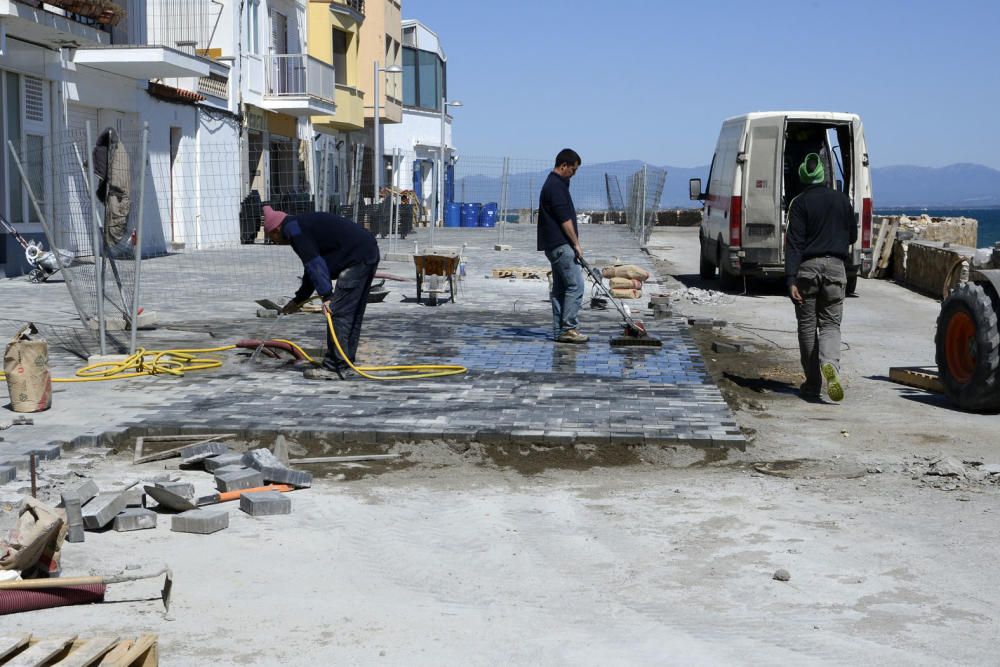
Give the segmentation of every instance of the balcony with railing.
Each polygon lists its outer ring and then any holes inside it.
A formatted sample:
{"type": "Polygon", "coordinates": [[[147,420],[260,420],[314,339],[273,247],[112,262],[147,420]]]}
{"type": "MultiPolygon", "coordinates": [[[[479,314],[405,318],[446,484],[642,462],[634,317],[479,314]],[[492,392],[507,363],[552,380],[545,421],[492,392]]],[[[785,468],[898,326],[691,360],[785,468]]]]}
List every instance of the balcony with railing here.
{"type": "Polygon", "coordinates": [[[306,54],[272,54],[263,57],[264,81],[263,107],[271,111],[300,116],[323,115],[331,115],[336,111],[335,96],[335,72],[332,66],[306,54]]]}
{"type": "Polygon", "coordinates": [[[330,2],[331,10],[335,11],[340,10],[347,10],[363,20],[365,13],[365,0],[333,0],[330,2]]]}

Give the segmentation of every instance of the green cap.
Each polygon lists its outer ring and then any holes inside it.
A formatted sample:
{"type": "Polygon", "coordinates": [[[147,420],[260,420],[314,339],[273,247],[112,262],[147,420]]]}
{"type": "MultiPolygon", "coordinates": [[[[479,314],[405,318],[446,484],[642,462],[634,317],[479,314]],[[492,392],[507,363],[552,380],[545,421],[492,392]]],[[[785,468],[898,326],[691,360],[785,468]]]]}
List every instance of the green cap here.
{"type": "Polygon", "coordinates": [[[798,172],[800,180],[803,184],[822,184],[825,180],[825,172],[824,167],[819,155],[816,153],[810,153],[805,158],[799,168],[798,172]],[[811,163],[813,167],[811,171],[809,167],[811,163]]]}

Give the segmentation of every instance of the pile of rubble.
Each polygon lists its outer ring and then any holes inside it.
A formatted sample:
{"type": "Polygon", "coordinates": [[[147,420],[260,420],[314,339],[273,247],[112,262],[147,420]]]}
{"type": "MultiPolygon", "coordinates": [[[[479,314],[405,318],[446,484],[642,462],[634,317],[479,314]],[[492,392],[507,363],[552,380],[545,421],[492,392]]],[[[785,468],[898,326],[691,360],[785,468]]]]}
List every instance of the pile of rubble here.
{"type": "Polygon", "coordinates": [[[689,287],[685,288],[677,289],[668,292],[670,299],[675,302],[685,301],[698,305],[722,305],[734,303],[736,299],[736,296],[719,291],[703,289],[695,287],[689,287]]]}
{"type": "Polygon", "coordinates": [[[920,484],[947,491],[956,491],[987,487],[1000,487],[1000,464],[996,463],[989,464],[977,461],[964,461],[951,457],[913,455],[913,461],[905,463],[905,469],[914,480],[919,480],[920,484]]]}

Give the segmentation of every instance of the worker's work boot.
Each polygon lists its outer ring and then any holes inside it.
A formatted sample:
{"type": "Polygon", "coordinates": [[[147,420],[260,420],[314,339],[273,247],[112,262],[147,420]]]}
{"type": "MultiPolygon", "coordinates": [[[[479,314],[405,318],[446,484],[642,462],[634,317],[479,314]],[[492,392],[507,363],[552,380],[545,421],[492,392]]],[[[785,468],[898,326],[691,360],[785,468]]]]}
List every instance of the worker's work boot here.
{"type": "Polygon", "coordinates": [[[333,367],[324,363],[323,365],[311,367],[307,369],[303,372],[303,376],[307,379],[314,380],[340,380],[349,379],[356,374],[348,367],[333,367]]]}
{"type": "Polygon", "coordinates": [[[582,344],[588,342],[589,337],[580,333],[575,328],[561,333],[556,339],[557,342],[566,343],[582,344]]]}
{"type": "Polygon", "coordinates": [[[832,401],[839,402],[843,400],[844,396],[844,391],[839,374],[836,368],[832,363],[826,362],[821,365],[820,370],[823,377],[826,380],[828,396],[832,401]]]}

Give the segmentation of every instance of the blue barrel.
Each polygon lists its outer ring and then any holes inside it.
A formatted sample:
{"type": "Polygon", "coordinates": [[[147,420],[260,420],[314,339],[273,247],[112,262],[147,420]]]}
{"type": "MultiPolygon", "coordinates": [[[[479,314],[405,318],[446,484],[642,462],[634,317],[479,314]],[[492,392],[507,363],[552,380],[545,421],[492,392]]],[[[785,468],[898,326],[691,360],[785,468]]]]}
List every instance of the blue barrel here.
{"type": "Polygon", "coordinates": [[[498,219],[498,204],[494,202],[484,204],[479,217],[479,227],[495,227],[498,219]]]}
{"type": "Polygon", "coordinates": [[[462,206],[462,212],[461,227],[477,227],[480,212],[482,205],[478,203],[464,203],[462,206]]]}
{"type": "Polygon", "coordinates": [[[445,205],[444,222],[444,227],[461,227],[461,210],[462,204],[458,202],[449,202],[445,205]]]}

